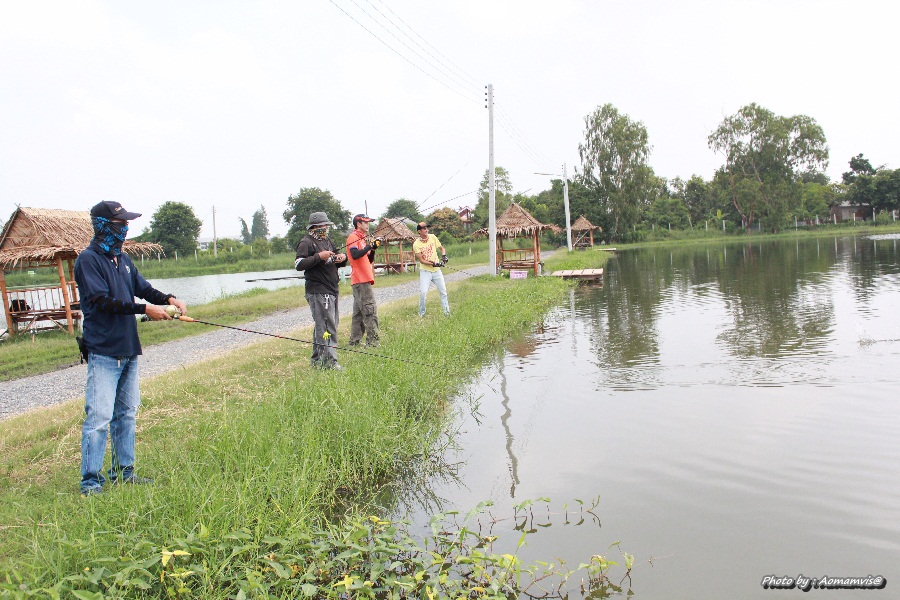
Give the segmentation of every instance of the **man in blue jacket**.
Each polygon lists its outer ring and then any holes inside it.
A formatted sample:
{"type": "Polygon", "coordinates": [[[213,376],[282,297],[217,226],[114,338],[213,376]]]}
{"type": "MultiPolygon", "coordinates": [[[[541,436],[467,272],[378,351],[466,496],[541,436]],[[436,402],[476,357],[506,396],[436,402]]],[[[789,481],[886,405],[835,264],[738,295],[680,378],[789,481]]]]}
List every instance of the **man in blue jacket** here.
{"type": "Polygon", "coordinates": [[[105,480],[103,469],[108,433],[112,442],[112,464],[107,474],[112,483],[152,484],[150,479],[137,476],[134,471],[136,414],[140,403],[138,357],[142,352],[137,330],[136,314],[145,314],[152,320],[171,319],[163,305],[172,305],[184,314],[188,309],[183,301],[155,289],[140,275],[132,261],[122,250],[128,229],[128,222],[142,215],[126,211],[119,202],[103,201],[91,208],[91,219],[95,235],[90,244],[77,258],[74,272],[79,291],[83,320],[83,351],[88,360],[85,405],[86,415],[82,431],[81,493],[87,495],[102,493],[105,480]],[[136,303],[135,297],[146,300],[150,304],[136,303]]]}

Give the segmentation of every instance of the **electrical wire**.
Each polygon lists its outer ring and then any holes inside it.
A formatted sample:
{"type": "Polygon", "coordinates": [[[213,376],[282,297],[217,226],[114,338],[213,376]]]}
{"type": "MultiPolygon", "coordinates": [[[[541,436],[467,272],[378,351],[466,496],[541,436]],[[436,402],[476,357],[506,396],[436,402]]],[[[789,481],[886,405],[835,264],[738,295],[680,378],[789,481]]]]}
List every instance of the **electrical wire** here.
{"type": "MultiPolygon", "coordinates": [[[[367,27],[333,0],[328,0],[335,6],[356,23],[371,35],[396,54],[415,68],[447,89],[468,101],[475,103],[480,103],[480,100],[476,100],[451,87],[436,77],[419,66],[388,43],[367,27]]],[[[369,14],[360,7],[360,10],[370,18],[373,18],[369,14]]],[[[350,0],[356,5],[359,6],[354,0],[350,0]]]]}

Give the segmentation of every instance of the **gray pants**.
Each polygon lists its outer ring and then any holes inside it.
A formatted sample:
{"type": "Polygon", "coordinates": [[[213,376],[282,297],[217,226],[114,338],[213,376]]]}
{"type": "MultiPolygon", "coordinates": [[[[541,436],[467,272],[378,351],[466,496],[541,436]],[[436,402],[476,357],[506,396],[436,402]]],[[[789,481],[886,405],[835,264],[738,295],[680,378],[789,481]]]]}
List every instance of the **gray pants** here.
{"type": "Polygon", "coordinates": [[[337,362],[337,331],[339,320],[337,296],[326,294],[305,294],[314,322],[314,328],[313,349],[310,364],[314,367],[333,367],[337,362]]]}
{"type": "Polygon", "coordinates": [[[349,345],[359,345],[365,333],[367,345],[377,345],[379,338],[379,325],[377,313],[377,306],[373,286],[369,283],[352,284],[353,306],[351,326],[349,345]]]}

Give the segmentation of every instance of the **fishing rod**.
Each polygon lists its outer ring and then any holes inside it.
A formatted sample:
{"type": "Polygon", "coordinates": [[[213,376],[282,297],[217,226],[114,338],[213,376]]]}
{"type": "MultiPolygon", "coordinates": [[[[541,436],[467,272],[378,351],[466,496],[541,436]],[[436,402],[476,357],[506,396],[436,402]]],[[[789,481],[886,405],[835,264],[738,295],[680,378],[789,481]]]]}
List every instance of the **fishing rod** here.
{"type": "MultiPolygon", "coordinates": [[[[239,331],[291,341],[308,344],[312,346],[329,347],[324,344],[277,334],[268,333],[244,328],[205,321],[177,314],[171,315],[173,319],[190,323],[196,323],[239,331]]],[[[401,362],[430,368],[434,368],[435,364],[428,364],[384,355],[357,349],[350,348],[334,345],[336,346],[329,346],[338,350],[357,353],[384,359],[397,361],[401,362]]]]}
{"type": "Polygon", "coordinates": [[[288,276],[268,278],[261,278],[246,280],[244,281],[247,282],[270,281],[292,279],[305,279],[305,275],[299,275],[297,276],[288,276]]]}

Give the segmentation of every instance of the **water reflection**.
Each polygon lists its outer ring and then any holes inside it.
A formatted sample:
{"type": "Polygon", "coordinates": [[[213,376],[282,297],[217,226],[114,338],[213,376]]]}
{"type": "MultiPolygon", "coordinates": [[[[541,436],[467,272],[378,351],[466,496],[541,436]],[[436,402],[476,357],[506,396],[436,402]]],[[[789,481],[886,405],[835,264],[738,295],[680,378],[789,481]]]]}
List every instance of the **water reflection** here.
{"type": "Polygon", "coordinates": [[[891,467],[900,460],[900,404],[895,400],[900,377],[900,259],[895,239],[828,239],[626,251],[608,264],[603,287],[577,286],[545,319],[543,325],[486,366],[465,395],[479,398],[477,420],[461,410],[456,445],[446,456],[460,482],[429,480],[429,487],[442,510],[469,508],[489,498],[500,507],[544,496],[560,503],[602,495],[597,511],[603,526],[585,531],[549,526],[525,557],[581,560],[621,539],[623,548],[638,556],[634,587],[637,598],[671,598],[675,589],[702,600],[720,598],[725,588],[736,597],[759,596],[759,578],[771,572],[857,575],[880,574],[895,581],[900,573],[900,473],[891,467]]]}
{"type": "Polygon", "coordinates": [[[505,410],[501,416],[501,422],[505,432],[506,442],[506,449],[509,459],[509,471],[511,479],[510,494],[510,498],[515,498],[515,486],[520,483],[518,473],[518,460],[515,455],[513,449],[514,438],[509,427],[509,420],[512,414],[510,407],[510,400],[506,388],[506,378],[502,362],[499,371],[501,382],[500,390],[502,399],[501,404],[505,410]]]}

